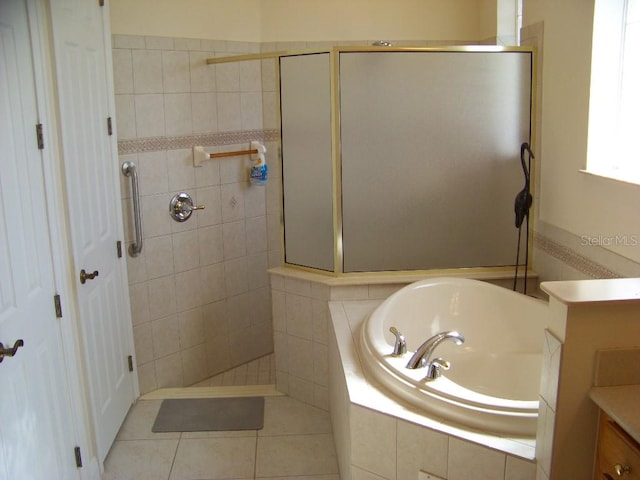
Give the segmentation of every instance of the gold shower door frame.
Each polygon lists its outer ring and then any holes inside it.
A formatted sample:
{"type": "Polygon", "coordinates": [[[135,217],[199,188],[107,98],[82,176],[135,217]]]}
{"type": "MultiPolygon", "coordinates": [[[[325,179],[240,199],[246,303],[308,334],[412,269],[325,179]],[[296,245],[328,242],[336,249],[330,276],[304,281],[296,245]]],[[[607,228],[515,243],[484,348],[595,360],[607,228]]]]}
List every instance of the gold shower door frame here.
{"type": "MultiPolygon", "coordinates": [[[[343,226],[342,209],[341,131],[340,116],[340,88],[339,65],[340,53],[393,52],[518,52],[531,54],[530,129],[530,143],[534,152],[537,144],[537,55],[536,48],[532,46],[464,45],[460,46],[417,47],[341,46],[325,49],[307,49],[210,58],[206,62],[210,64],[269,59],[276,61],[276,85],[280,85],[279,62],[281,58],[303,55],[330,54],[330,78],[332,148],[332,184],[334,269],[330,271],[286,262],[285,251],[284,219],[281,215],[280,231],[281,255],[283,265],[304,271],[337,277],[352,278],[365,277],[370,281],[377,279],[382,281],[391,277],[400,277],[409,279],[430,276],[460,276],[484,278],[503,278],[514,271],[516,265],[488,267],[472,267],[416,270],[360,272],[344,272],[343,226]]],[[[531,191],[536,195],[536,161],[532,159],[530,175],[531,181],[531,191]]],[[[532,261],[533,229],[530,227],[526,241],[530,247],[527,260],[530,266],[532,261]]],[[[529,220],[531,226],[535,225],[535,209],[532,205],[529,220]]],[[[280,89],[278,88],[278,105],[280,105],[280,89]]],[[[278,123],[281,124],[280,112],[278,108],[278,123]]]]}

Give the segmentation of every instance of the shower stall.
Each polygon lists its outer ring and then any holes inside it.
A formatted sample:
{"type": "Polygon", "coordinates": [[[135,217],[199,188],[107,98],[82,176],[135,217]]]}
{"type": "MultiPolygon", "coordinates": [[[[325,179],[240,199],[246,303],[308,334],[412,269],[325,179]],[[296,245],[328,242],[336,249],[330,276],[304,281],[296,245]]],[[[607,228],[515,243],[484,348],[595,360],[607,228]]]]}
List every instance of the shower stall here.
{"type": "MultiPolygon", "coordinates": [[[[279,55],[284,234],[284,264],[336,275],[396,271],[513,268],[519,239],[514,223],[514,198],[525,182],[519,158],[521,143],[533,144],[534,51],[530,48],[489,46],[437,48],[339,47],[329,50],[279,55]]],[[[522,247],[530,239],[521,238],[522,247]]]]}

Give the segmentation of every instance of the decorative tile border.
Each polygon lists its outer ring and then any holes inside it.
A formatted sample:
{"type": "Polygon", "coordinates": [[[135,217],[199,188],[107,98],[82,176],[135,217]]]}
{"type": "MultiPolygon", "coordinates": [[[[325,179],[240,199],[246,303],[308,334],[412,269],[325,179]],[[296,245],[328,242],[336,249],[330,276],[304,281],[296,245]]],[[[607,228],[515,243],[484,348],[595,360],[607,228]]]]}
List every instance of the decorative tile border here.
{"type": "MultiPolygon", "coordinates": [[[[170,137],[151,137],[118,141],[118,154],[122,155],[165,150],[187,149],[197,145],[211,147],[249,143],[253,140],[258,140],[266,142],[279,141],[280,137],[280,131],[275,129],[261,130],[237,131],[170,137]]],[[[577,270],[593,278],[621,278],[621,275],[598,263],[591,260],[572,249],[549,238],[537,232],[534,232],[534,244],[536,248],[577,270]]]]}
{"type": "Polygon", "coordinates": [[[591,260],[572,249],[566,246],[556,242],[538,232],[534,232],[534,243],[535,247],[575,269],[593,278],[603,279],[606,278],[621,278],[622,276],[602,265],[591,260]]]}
{"type": "Polygon", "coordinates": [[[209,147],[216,146],[233,145],[249,143],[253,140],[257,140],[265,142],[276,141],[280,140],[280,131],[275,129],[270,130],[258,130],[238,131],[214,133],[169,137],[152,137],[122,140],[118,141],[118,154],[123,155],[155,151],[185,149],[191,148],[196,145],[209,147]]]}

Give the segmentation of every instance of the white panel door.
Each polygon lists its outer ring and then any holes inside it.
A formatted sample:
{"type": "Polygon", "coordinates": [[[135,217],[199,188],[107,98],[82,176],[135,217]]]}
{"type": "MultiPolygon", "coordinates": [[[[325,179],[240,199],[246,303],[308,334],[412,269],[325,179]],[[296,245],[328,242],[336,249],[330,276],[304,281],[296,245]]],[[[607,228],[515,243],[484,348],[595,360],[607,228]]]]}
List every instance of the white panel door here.
{"type": "Polygon", "coordinates": [[[0,365],[0,479],[71,479],[80,477],[74,459],[75,436],[59,320],[55,316],[53,300],[55,289],[41,152],[37,148],[35,126],[38,122],[38,116],[26,0],[1,0],[0,5],[0,146],[0,226],[0,342],[11,348],[18,339],[24,340],[24,346],[18,349],[14,357],[4,358],[0,365]]]}
{"type": "Polygon", "coordinates": [[[112,48],[106,41],[103,15],[109,16],[97,1],[77,0],[56,0],[50,2],[52,20],[65,171],[67,186],[68,211],[71,230],[81,326],[99,459],[103,461],[134,398],[133,378],[128,368],[127,357],[134,354],[124,259],[116,257],[116,242],[121,239],[120,200],[118,173],[113,140],[107,133],[110,99],[107,62],[106,48],[112,48]],[[79,280],[79,273],[83,268],[87,273],[99,272],[97,276],[83,284],[79,280]]]}

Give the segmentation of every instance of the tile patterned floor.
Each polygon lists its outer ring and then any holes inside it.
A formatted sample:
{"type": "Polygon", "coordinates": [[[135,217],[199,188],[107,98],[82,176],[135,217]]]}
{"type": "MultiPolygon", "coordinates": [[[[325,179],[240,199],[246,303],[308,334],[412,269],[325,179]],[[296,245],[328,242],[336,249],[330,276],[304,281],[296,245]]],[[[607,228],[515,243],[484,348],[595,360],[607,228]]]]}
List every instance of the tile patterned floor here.
{"type": "Polygon", "coordinates": [[[212,386],[264,385],[275,384],[275,361],[273,353],[257,359],[197,383],[191,386],[197,387],[212,386]]]}
{"type": "Polygon", "coordinates": [[[337,462],[328,413],[285,396],[265,397],[265,413],[264,428],[260,430],[226,432],[156,433],[150,432],[162,400],[139,400],[131,409],[106,459],[103,480],[203,480],[226,479],[315,480],[339,480],[337,462]]]}

